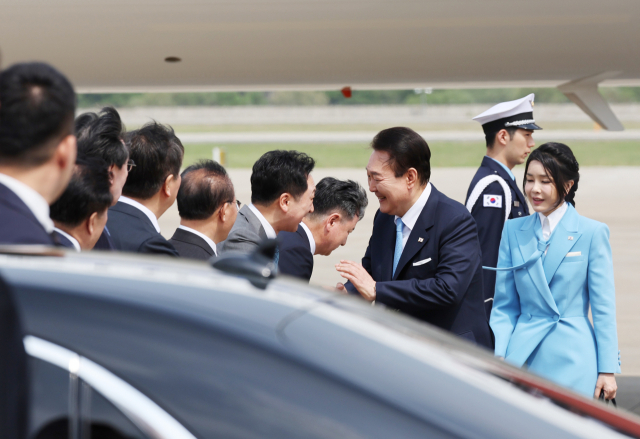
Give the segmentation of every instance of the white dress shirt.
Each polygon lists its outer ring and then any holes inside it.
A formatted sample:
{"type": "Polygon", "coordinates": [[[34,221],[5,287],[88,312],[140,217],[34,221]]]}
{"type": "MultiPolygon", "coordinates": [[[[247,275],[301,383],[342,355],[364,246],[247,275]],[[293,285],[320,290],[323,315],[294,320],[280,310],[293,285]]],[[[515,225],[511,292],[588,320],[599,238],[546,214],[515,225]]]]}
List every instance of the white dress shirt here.
{"type": "Polygon", "coordinates": [[[145,214],[149,219],[158,233],[160,233],[160,229],[159,224],[157,218],[153,212],[145,206],[138,202],[130,198],[121,195],[118,201],[136,208],[145,214]]]}
{"type": "Polygon", "coordinates": [[[253,204],[249,204],[248,206],[257,217],[262,225],[268,238],[275,239],[277,235],[274,229],[268,221],[264,217],[261,213],[253,204]]]}
{"type": "Polygon", "coordinates": [[[539,212],[538,213],[542,228],[542,237],[543,241],[547,241],[550,237],[558,223],[559,223],[566,212],[568,207],[565,201],[561,206],[547,216],[539,212]]]}
{"type": "Polygon", "coordinates": [[[67,238],[73,245],[76,251],[80,252],[81,248],[79,243],[74,237],[62,230],[56,227],[53,229],[61,235],[67,238]]]}
{"type": "Polygon", "coordinates": [[[204,239],[211,248],[216,256],[217,256],[217,251],[215,242],[209,238],[209,237],[198,231],[194,229],[187,227],[183,225],[179,225],[179,227],[177,228],[187,231],[196,235],[204,239]]]}
{"type": "MultiPolygon", "coordinates": [[[[414,228],[417,221],[427,202],[431,192],[431,183],[429,182],[418,199],[410,209],[405,214],[401,219],[403,223],[403,239],[402,248],[404,249],[413,228],[414,228]]],[[[395,216],[394,223],[397,224],[398,216],[395,216]]]]}
{"type": "Polygon", "coordinates": [[[301,222],[300,225],[305,231],[309,240],[311,253],[313,255],[315,254],[316,246],[316,244],[313,236],[312,233],[308,227],[304,222],[301,222]]]}
{"type": "Polygon", "coordinates": [[[27,207],[33,214],[37,220],[43,227],[48,234],[52,233],[54,229],[53,221],[50,218],[50,210],[49,205],[45,199],[36,191],[27,185],[12,177],[0,173],[0,183],[2,184],[12,191],[27,207]]]}

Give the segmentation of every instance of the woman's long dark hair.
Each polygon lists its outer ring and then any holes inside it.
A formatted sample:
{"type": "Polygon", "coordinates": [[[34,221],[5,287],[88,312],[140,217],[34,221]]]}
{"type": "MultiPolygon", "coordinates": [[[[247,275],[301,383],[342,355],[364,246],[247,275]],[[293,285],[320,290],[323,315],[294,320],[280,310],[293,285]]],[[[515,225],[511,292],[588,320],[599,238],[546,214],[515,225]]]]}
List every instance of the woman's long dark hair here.
{"type": "Polygon", "coordinates": [[[525,168],[525,176],[523,182],[523,191],[526,184],[526,176],[529,165],[531,161],[539,161],[543,166],[548,177],[552,179],[559,196],[558,201],[559,205],[563,200],[570,203],[575,207],[574,197],[578,187],[579,177],[579,165],[571,149],[565,144],[553,142],[548,142],[535,149],[528,157],[525,168]],[[567,193],[565,188],[566,184],[573,179],[574,183],[567,193]]]}

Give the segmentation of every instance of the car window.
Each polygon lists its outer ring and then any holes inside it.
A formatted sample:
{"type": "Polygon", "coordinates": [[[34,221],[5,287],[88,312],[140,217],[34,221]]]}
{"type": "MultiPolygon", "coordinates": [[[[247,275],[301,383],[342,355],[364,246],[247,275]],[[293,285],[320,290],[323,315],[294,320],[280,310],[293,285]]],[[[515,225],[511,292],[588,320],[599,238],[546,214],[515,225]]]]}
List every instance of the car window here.
{"type": "Polygon", "coordinates": [[[90,429],[90,436],[83,435],[83,437],[99,438],[106,437],[110,439],[148,439],[122,412],[95,390],[85,384],[83,391],[83,396],[82,427],[85,432],[90,429]]]}

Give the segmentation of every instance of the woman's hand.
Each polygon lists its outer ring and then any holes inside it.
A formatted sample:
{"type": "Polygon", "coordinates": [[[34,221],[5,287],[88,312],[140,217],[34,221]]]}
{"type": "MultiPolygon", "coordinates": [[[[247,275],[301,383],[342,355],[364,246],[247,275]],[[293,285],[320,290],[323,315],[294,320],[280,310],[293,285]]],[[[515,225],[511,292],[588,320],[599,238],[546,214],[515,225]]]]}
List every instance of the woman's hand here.
{"type": "Polygon", "coordinates": [[[594,394],[595,399],[599,399],[601,391],[604,391],[604,397],[606,400],[610,400],[616,397],[617,390],[617,386],[615,378],[613,373],[599,373],[594,394]]]}

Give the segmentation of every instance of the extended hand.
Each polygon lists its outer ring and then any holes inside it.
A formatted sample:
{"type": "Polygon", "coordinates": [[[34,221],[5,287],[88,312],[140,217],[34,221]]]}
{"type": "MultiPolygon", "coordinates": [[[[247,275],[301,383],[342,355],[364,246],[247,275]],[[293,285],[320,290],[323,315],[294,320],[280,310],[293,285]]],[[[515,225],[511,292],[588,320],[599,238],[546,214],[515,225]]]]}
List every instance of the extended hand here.
{"type": "Polygon", "coordinates": [[[376,283],[366,270],[360,264],[350,261],[341,260],[340,263],[336,264],[336,269],[340,275],[350,281],[361,295],[368,301],[372,301],[376,299],[375,283],[376,283]]]}
{"type": "Polygon", "coordinates": [[[616,397],[617,389],[617,384],[613,373],[599,373],[597,381],[594,396],[596,399],[599,398],[601,391],[604,391],[604,395],[605,399],[610,400],[616,397]]]}

